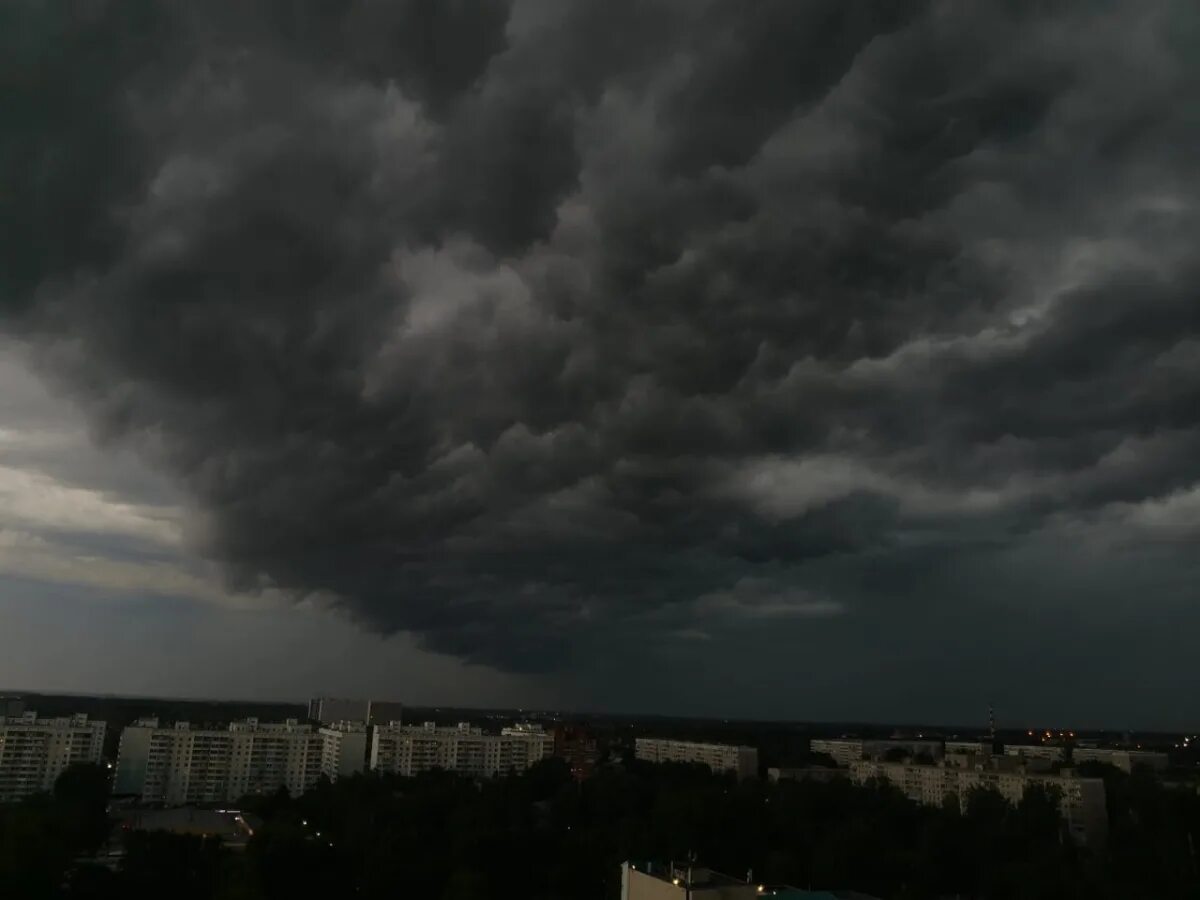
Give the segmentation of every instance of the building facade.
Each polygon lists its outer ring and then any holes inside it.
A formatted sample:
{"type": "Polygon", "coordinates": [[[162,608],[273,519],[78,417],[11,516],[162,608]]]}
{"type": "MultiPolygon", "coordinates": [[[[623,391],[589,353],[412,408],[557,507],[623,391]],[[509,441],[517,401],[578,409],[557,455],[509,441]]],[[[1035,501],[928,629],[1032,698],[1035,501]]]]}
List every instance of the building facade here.
{"type": "Polygon", "coordinates": [[[0,802],[16,801],[35,793],[51,790],[58,777],[70,766],[76,764],[101,764],[106,722],[91,720],[84,714],[58,718],[39,718],[35,712],[29,711],[17,716],[0,717],[0,802]]]}
{"type": "Polygon", "coordinates": [[[940,806],[950,797],[955,798],[965,813],[971,792],[977,789],[993,789],[1011,804],[1019,804],[1029,786],[1038,785],[1054,790],[1059,794],[1059,809],[1071,836],[1076,842],[1092,846],[1102,845],[1108,832],[1103,779],[1076,777],[1070,774],[1046,774],[980,766],[973,768],[869,761],[863,760],[851,765],[851,778],[861,784],[873,779],[886,780],[901,790],[910,799],[923,804],[940,806]]]}
{"type": "Polygon", "coordinates": [[[756,776],[758,772],[758,756],[757,749],[745,746],[651,738],[636,738],[635,753],[637,759],[655,763],[675,762],[682,763],[700,763],[706,765],[715,772],[734,771],[739,779],[756,776]]]}
{"type": "Polygon", "coordinates": [[[515,726],[503,729],[500,734],[487,733],[466,723],[451,727],[439,727],[430,721],[418,726],[389,725],[376,727],[372,730],[369,766],[374,771],[409,776],[434,769],[442,769],[473,777],[493,777],[513,771],[522,772],[553,753],[552,736],[535,726],[515,726]]]}
{"type": "Polygon", "coordinates": [[[155,719],[140,719],[122,732],[114,793],[138,795],[143,802],[176,805],[233,801],[248,794],[266,794],[284,788],[295,797],[312,787],[322,774],[334,780],[363,770],[366,742],[365,726],[359,723],[342,723],[319,729],[293,719],[282,723],[261,723],[253,717],[221,729],[198,729],[183,721],[166,728],[155,719]]]}

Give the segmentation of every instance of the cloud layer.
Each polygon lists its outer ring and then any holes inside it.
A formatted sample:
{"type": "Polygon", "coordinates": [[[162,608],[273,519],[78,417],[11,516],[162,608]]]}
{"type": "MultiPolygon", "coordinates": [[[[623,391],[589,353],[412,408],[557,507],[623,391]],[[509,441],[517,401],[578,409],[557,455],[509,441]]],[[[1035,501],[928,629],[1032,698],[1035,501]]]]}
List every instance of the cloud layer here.
{"type": "MultiPolygon", "coordinates": [[[[1013,624],[1046,605],[1100,620],[1147,583],[1173,604],[1193,597],[1200,520],[1200,266],[1196,263],[1199,121],[1187,99],[1200,89],[1200,20],[1188,2],[1040,4],[809,2],[363,2],[12,4],[1,14],[2,68],[19,112],[0,139],[9,193],[0,209],[3,327],[35,350],[42,373],[77,398],[102,443],[132,447],[177,484],[192,506],[182,538],[221,566],[233,591],[326,596],[371,630],[413,632],[427,648],[512,671],[577,664],[608,638],[634,628],[686,642],[767,627],[783,642],[851,620],[918,624],[952,607],[978,611],[938,627],[952,641],[998,614],[1013,624]]],[[[136,508],[104,507],[115,533],[135,533],[148,521],[136,508]]],[[[26,476],[0,468],[0,492],[28,496],[26,476]]],[[[862,652],[865,632],[846,632],[840,652],[862,652]]],[[[62,494],[71,516],[88,508],[62,494]]]]}

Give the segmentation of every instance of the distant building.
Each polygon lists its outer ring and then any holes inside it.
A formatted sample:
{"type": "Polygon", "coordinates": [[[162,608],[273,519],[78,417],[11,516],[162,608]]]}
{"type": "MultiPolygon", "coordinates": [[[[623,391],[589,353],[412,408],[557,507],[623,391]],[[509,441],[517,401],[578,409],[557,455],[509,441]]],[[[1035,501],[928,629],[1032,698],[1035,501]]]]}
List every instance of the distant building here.
{"type": "Polygon", "coordinates": [[[1059,762],[1065,760],[1065,748],[1060,745],[1038,745],[1007,745],[1004,749],[1005,755],[1020,757],[1026,759],[1040,759],[1052,762],[1059,762]]]}
{"type": "Polygon", "coordinates": [[[395,701],[383,701],[373,700],[369,702],[366,722],[371,725],[377,726],[403,722],[403,704],[395,701]]]}
{"type": "Polygon", "coordinates": [[[480,728],[461,723],[454,727],[439,727],[430,721],[418,726],[388,725],[375,727],[371,735],[370,767],[373,771],[410,776],[434,769],[442,769],[473,777],[492,777],[514,771],[523,772],[537,762],[553,754],[553,738],[538,726],[515,726],[503,729],[500,734],[485,733],[480,728]]]}
{"type": "Polygon", "coordinates": [[[1131,750],[1075,747],[1072,752],[1072,758],[1075,764],[1086,762],[1097,762],[1112,765],[1130,774],[1135,769],[1142,768],[1157,771],[1165,770],[1169,764],[1168,754],[1162,752],[1131,750]]]}
{"type": "Polygon", "coordinates": [[[370,702],[365,700],[339,698],[319,697],[309,701],[308,719],[323,725],[345,721],[366,723],[369,719],[370,707],[370,702]]]}
{"type": "Polygon", "coordinates": [[[92,721],[84,714],[58,718],[38,718],[37,712],[29,711],[16,716],[0,716],[0,802],[16,801],[35,793],[51,790],[59,775],[73,764],[101,763],[106,722],[92,721]]]}
{"type": "Polygon", "coordinates": [[[726,876],[699,865],[667,865],[651,862],[637,863],[628,861],[622,864],[620,900],[692,900],[750,900],[762,895],[761,885],[726,876]]]}
{"type": "Polygon", "coordinates": [[[137,795],[142,801],[175,805],[234,801],[248,794],[269,794],[282,787],[295,797],[312,787],[322,775],[334,780],[362,771],[366,747],[366,730],[362,723],[346,722],[320,728],[291,719],[281,723],[261,723],[255,718],[233,723],[224,729],[193,729],[188,722],[179,722],[170,727],[161,726],[156,718],[142,719],[122,731],[114,793],[137,795]]]}
{"type": "Polygon", "coordinates": [[[994,789],[1006,800],[1014,805],[1020,802],[1028,786],[1039,785],[1057,790],[1060,795],[1060,810],[1073,840],[1091,846],[1102,845],[1108,832],[1103,779],[1075,777],[1071,774],[1046,774],[992,767],[961,768],[949,766],[859,761],[851,766],[851,777],[860,784],[873,779],[885,780],[896,786],[911,799],[922,804],[941,806],[948,797],[954,797],[965,812],[971,792],[976,789],[994,789]]]}
{"type": "Polygon", "coordinates": [[[594,770],[598,757],[597,741],[587,728],[577,725],[558,725],[552,731],[554,756],[561,758],[566,761],[574,778],[581,781],[590,776],[594,770]]]}
{"type": "Polygon", "coordinates": [[[657,763],[673,762],[686,763],[700,763],[706,765],[715,772],[734,771],[740,779],[758,775],[758,752],[754,747],[653,738],[636,738],[635,753],[637,759],[657,763]]]}

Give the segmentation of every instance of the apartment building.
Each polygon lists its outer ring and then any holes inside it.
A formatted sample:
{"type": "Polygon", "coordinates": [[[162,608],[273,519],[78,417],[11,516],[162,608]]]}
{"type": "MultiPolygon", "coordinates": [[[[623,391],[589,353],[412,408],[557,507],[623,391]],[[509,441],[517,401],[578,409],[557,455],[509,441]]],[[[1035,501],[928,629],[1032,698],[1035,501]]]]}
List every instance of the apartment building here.
{"type": "Polygon", "coordinates": [[[38,792],[51,790],[59,775],[71,765],[87,763],[97,764],[101,763],[106,722],[92,721],[84,714],[58,718],[39,718],[36,712],[31,711],[15,716],[0,717],[0,802],[13,802],[38,792]]]}
{"type": "Polygon", "coordinates": [[[371,738],[370,767],[373,771],[410,776],[437,768],[473,777],[492,777],[512,771],[522,772],[553,753],[553,738],[538,726],[515,726],[504,728],[500,734],[487,733],[464,722],[452,727],[439,727],[430,721],[418,726],[390,725],[374,727],[371,738]]]}
{"type": "Polygon", "coordinates": [[[254,718],[232,723],[225,729],[194,728],[185,721],[166,728],[153,718],[139,720],[122,731],[114,792],[139,796],[143,801],[173,805],[232,801],[248,794],[266,794],[284,788],[295,797],[312,787],[322,774],[334,780],[363,770],[367,732],[361,723],[340,723],[319,729],[293,719],[280,723],[262,723],[254,718]]]}
{"type": "Polygon", "coordinates": [[[756,776],[758,772],[758,752],[754,747],[653,738],[636,738],[635,754],[637,759],[657,763],[672,762],[705,764],[715,772],[734,771],[739,779],[756,776]]]}
{"type": "Polygon", "coordinates": [[[900,789],[911,799],[922,804],[941,806],[948,796],[956,797],[965,812],[970,794],[974,789],[994,789],[1006,800],[1014,805],[1020,802],[1028,786],[1039,785],[1054,789],[1060,794],[1060,810],[1071,836],[1076,842],[1092,846],[1102,845],[1108,831],[1103,779],[1077,777],[1068,772],[1060,774],[1032,773],[1017,767],[996,767],[981,765],[974,768],[882,762],[861,760],[851,766],[851,779],[861,784],[873,779],[886,780],[900,789]]]}
{"type": "Polygon", "coordinates": [[[1136,768],[1142,768],[1161,771],[1167,768],[1169,764],[1168,754],[1160,752],[1135,750],[1075,747],[1072,752],[1072,758],[1075,764],[1086,762],[1098,762],[1112,765],[1130,774],[1136,768]]]}

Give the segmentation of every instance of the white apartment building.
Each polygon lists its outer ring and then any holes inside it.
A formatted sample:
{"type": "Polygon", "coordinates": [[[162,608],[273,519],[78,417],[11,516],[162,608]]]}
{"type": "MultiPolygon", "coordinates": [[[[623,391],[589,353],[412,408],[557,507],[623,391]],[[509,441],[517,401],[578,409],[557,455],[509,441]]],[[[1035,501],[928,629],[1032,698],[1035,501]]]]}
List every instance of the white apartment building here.
{"type": "Polygon", "coordinates": [[[635,754],[637,759],[657,763],[672,762],[704,764],[714,771],[734,771],[739,779],[756,776],[758,772],[758,754],[754,747],[653,738],[636,738],[635,754]]]}
{"type": "Polygon", "coordinates": [[[101,762],[106,723],[102,721],[91,721],[84,713],[66,717],[41,719],[31,710],[18,716],[0,717],[0,802],[16,801],[35,793],[51,790],[59,775],[71,765],[86,763],[97,764],[101,762]]]}
{"type": "Polygon", "coordinates": [[[1069,773],[1054,775],[999,769],[981,766],[971,768],[868,761],[858,761],[851,766],[851,778],[861,784],[873,779],[887,780],[906,794],[910,799],[923,804],[940,806],[948,796],[955,796],[965,812],[971,791],[977,788],[994,789],[1006,800],[1014,805],[1020,802],[1028,786],[1041,785],[1059,790],[1060,796],[1060,811],[1074,840],[1092,846],[1103,844],[1107,831],[1107,818],[1103,779],[1076,777],[1069,773]]]}
{"type": "Polygon", "coordinates": [[[1169,763],[1168,754],[1160,752],[1135,750],[1075,747],[1072,752],[1072,758],[1076,764],[1086,762],[1097,762],[1110,764],[1129,774],[1136,768],[1145,768],[1160,771],[1166,769],[1169,763]]]}
{"type": "Polygon", "coordinates": [[[517,726],[504,728],[500,734],[484,733],[480,728],[461,723],[453,727],[439,727],[430,721],[418,726],[388,725],[375,727],[371,736],[370,767],[373,771],[410,776],[437,768],[473,777],[492,777],[512,771],[522,772],[553,753],[553,738],[537,726],[517,726]]]}
{"type": "Polygon", "coordinates": [[[334,779],[362,771],[367,735],[361,723],[340,723],[321,730],[293,719],[282,723],[261,723],[254,718],[232,723],[225,729],[193,729],[187,721],[164,727],[154,718],[139,720],[122,731],[114,792],[139,795],[143,801],[176,805],[233,801],[245,795],[271,793],[282,787],[295,797],[312,787],[322,774],[334,779]]]}

